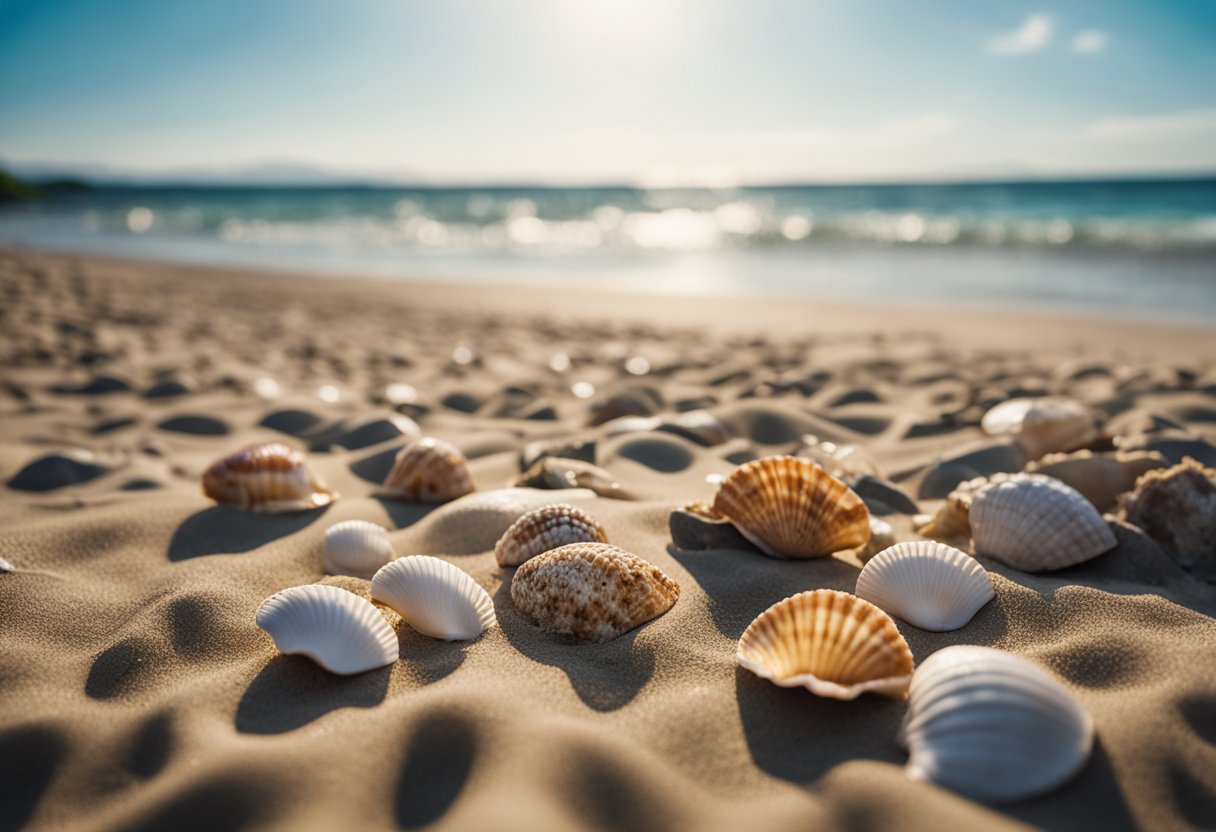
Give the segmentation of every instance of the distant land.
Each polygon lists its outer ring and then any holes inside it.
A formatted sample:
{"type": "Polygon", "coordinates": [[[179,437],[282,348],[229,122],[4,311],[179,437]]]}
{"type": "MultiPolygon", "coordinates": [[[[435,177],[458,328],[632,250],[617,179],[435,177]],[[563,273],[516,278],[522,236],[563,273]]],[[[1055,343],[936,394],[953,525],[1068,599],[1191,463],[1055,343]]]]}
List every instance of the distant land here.
{"type": "MultiPolygon", "coordinates": [[[[67,165],[44,163],[6,163],[0,158],[0,175],[18,184],[16,193],[22,193],[20,185],[57,190],[54,186],[66,184],[107,188],[358,188],[381,189],[536,189],[599,188],[642,189],[659,187],[640,181],[589,181],[585,182],[496,180],[480,181],[430,179],[414,176],[404,171],[357,172],[336,170],[304,162],[282,161],[261,162],[223,168],[185,168],[155,172],[125,170],[98,163],[67,165]]],[[[1055,173],[1036,172],[1014,164],[994,169],[957,171],[934,177],[847,181],[813,181],[801,180],[740,182],[736,188],[849,187],[895,185],[976,185],[1038,183],[1180,181],[1216,179],[1216,170],[1174,171],[1055,173]]],[[[676,189],[731,190],[727,188],[694,184],[670,185],[676,189]]],[[[7,184],[0,186],[0,191],[13,199],[7,184]]]]}

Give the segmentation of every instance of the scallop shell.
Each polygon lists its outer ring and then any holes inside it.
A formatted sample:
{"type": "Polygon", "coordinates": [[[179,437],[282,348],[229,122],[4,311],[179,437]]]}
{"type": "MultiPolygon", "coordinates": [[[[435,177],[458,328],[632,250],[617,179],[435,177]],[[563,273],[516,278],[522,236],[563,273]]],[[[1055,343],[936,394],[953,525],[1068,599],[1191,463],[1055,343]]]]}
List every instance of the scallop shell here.
{"type": "Polygon", "coordinates": [[[1011,399],[996,405],[985,413],[981,421],[982,428],[990,435],[1012,435],[1028,459],[1033,460],[1050,453],[1076,449],[1098,436],[1093,412],[1075,400],[1055,397],[1011,399]]]}
{"type": "Polygon", "coordinates": [[[921,629],[938,632],[952,631],[964,627],[995,594],[988,573],[976,560],[960,550],[935,541],[913,541],[894,545],[879,553],[865,565],[857,579],[856,594],[887,612],[921,629]]]}
{"type": "Polygon", "coordinates": [[[418,503],[436,504],[444,503],[473,492],[475,486],[465,458],[459,449],[447,442],[430,436],[404,446],[397,455],[392,469],[386,477],[381,490],[383,495],[418,503]]]}
{"type": "Polygon", "coordinates": [[[613,639],[667,612],[678,599],[680,587],[655,566],[620,548],[604,543],[574,543],[552,550],[527,561],[516,571],[511,584],[511,598],[523,617],[549,632],[573,637],[582,642],[601,642],[613,639]]]}
{"type": "Polygon", "coordinates": [[[387,531],[377,524],[362,520],[349,520],[334,524],[325,533],[323,545],[323,562],[326,572],[332,575],[346,575],[368,578],[393,558],[393,549],[387,531]]]}
{"type": "Polygon", "coordinates": [[[1153,451],[1119,451],[1108,453],[1095,453],[1089,449],[1068,454],[1050,454],[1026,466],[1026,471],[1053,477],[1076,489],[1101,511],[1113,509],[1120,495],[1133,489],[1139,477],[1151,470],[1166,468],[1169,464],[1160,453],[1153,451]]]}
{"type": "Polygon", "coordinates": [[[309,470],[302,452],[283,443],[271,442],[247,446],[214,462],[203,475],[202,486],[205,495],[220,504],[247,511],[273,513],[317,509],[328,505],[339,497],[323,481],[309,470]]]}
{"type": "Polygon", "coordinates": [[[1016,568],[1029,572],[1056,570],[1092,559],[1116,547],[1117,541],[1108,524],[1088,500],[1076,491],[1058,480],[1038,474],[1014,474],[1000,481],[987,484],[973,498],[969,517],[977,553],[994,557],[1016,568]]]}
{"type": "Polygon", "coordinates": [[[487,592],[467,573],[449,562],[425,554],[395,559],[380,569],[372,578],[372,598],[396,610],[413,629],[431,637],[452,641],[474,640],[497,622],[492,600],[487,592]]]}
{"type": "Polygon", "coordinates": [[[285,589],[267,598],[259,607],[256,614],[256,625],[271,635],[282,654],[304,654],[330,672],[341,675],[356,674],[393,664],[399,656],[398,638],[386,618],[369,602],[339,587],[314,584],[285,589]]]}
{"type": "Polygon", "coordinates": [[[991,648],[957,644],[937,651],[923,663],[912,678],[909,707],[897,739],[910,753],[907,771],[912,779],[927,780],[968,797],[987,802],[1016,801],[1050,791],[1076,775],[1088,760],[1093,742],[1093,720],[1075,696],[1051,675],[1026,659],[991,648]]]}
{"type": "Polygon", "coordinates": [[[844,592],[822,589],[799,593],[771,606],[752,622],[739,640],[736,657],[740,666],[782,687],[803,686],[818,696],[849,701],[868,691],[901,699],[907,689],[914,667],[912,652],[891,618],[872,603],[844,592]]]}
{"type": "Polygon", "coordinates": [[[495,556],[499,566],[508,567],[518,566],[533,557],[556,548],[573,543],[584,542],[607,542],[606,532],[596,520],[586,513],[568,504],[552,504],[531,511],[519,518],[504,534],[495,547],[495,556]]]}
{"type": "Polygon", "coordinates": [[[1134,492],[1121,496],[1117,517],[1137,525],[1170,552],[1183,566],[1194,569],[1203,576],[1216,573],[1216,469],[1206,467],[1191,457],[1186,457],[1182,463],[1162,471],[1152,471],[1138,478],[1134,492]]]}
{"type": "Polygon", "coordinates": [[[723,481],[714,499],[712,510],[729,518],[744,536],[770,556],[781,558],[805,558],[829,555],[833,552],[863,546],[870,538],[869,514],[864,502],[842,482],[811,462],[790,456],[773,456],[742,464],[723,481]]]}

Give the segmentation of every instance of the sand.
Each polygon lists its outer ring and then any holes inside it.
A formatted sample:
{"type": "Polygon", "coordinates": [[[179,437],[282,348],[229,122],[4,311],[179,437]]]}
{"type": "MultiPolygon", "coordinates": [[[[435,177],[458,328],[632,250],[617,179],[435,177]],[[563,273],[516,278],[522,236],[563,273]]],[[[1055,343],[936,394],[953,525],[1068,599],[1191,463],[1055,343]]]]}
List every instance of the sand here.
{"type": "MultiPolygon", "coordinates": [[[[0,553],[14,568],[0,574],[0,828],[63,829],[622,829],[1160,829],[1213,828],[1216,810],[1216,591],[1132,526],[1117,525],[1118,549],[1055,574],[1028,575],[986,559],[998,596],[963,630],[936,635],[899,623],[918,662],[947,644],[985,644],[1020,654],[1052,670],[1093,713],[1099,740],[1084,772],[1053,794],[994,808],[906,778],[895,736],[906,703],[872,696],[843,703],[775,687],[734,666],[735,640],[770,603],[810,587],[852,590],[860,563],[849,553],[810,562],[779,562],[743,550],[683,551],[672,547],[667,515],[676,504],[712,495],[711,479],[749,457],[793,450],[803,433],[857,446],[922,511],[935,511],[952,481],[1010,467],[1009,447],[978,429],[984,403],[1017,394],[1064,393],[1105,410],[1114,428],[1170,455],[1210,453],[1216,434],[1216,331],[1028,314],[738,299],[688,299],[247,273],[0,250],[2,384],[0,391],[0,553]],[[501,488],[518,475],[518,452],[531,440],[596,439],[595,457],[631,498],[579,497],[617,544],[654,563],[683,586],[679,602],[664,616],[605,645],[570,645],[545,635],[518,616],[492,552],[494,531],[457,503],[436,510],[372,497],[401,439],[396,414],[465,450],[481,490],[501,488]],[[472,643],[442,643],[401,628],[401,661],[352,678],[331,676],[303,657],[281,657],[253,619],[260,600],[280,588],[323,580],[319,543],[329,524],[354,517],[389,526],[397,554],[438,554],[471,573],[494,597],[500,625],[472,643]],[[212,459],[244,443],[289,438],[311,448],[311,463],[344,497],[326,511],[265,517],[213,506],[199,491],[199,475],[212,459]],[[708,446],[663,429],[614,434],[619,423],[587,424],[614,413],[662,416],[703,407],[720,420],[731,438],[708,446]],[[577,382],[595,386],[589,399],[571,394],[577,382]]],[[[901,540],[913,538],[910,515],[887,514],[901,540]]]]}

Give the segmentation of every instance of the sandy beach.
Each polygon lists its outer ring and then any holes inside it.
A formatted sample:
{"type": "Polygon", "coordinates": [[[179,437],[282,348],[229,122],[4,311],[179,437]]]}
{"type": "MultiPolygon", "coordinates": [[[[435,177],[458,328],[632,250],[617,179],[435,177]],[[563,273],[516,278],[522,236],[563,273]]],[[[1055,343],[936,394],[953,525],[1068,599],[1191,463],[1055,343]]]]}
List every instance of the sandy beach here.
{"type": "Polygon", "coordinates": [[[757,298],[690,297],[249,272],[0,249],[0,554],[13,568],[0,574],[0,829],[448,829],[1210,829],[1216,816],[1216,566],[1183,566],[1134,525],[1111,521],[1120,545],[1100,558],[1057,572],[1028,574],[983,557],[997,596],[963,629],[935,634],[898,622],[918,664],[948,644],[982,644],[1024,656],[1054,673],[1094,716],[1094,754],[1079,776],[1045,796],[993,808],[908,778],[895,736],[907,703],[871,695],[846,703],[772,685],[735,666],[736,641],[769,605],[807,588],[853,589],[862,562],[853,554],[786,562],[739,550],[682,551],[667,526],[673,507],[713,496],[716,480],[746,460],[796,450],[806,435],[852,447],[909,502],[882,512],[898,540],[915,540],[914,514],[935,512],[960,480],[1022,468],[1007,440],[984,434],[979,419],[990,405],[1015,396],[1064,395],[1095,408],[1120,445],[1216,465],[1216,329],[1057,315],[757,298]],[[478,493],[507,487],[520,476],[521,453],[593,439],[593,460],[621,484],[620,498],[580,495],[576,503],[603,523],[611,542],[653,563],[682,587],[671,612],[611,642],[574,646],[544,634],[518,614],[492,551],[504,521],[477,508],[478,493]],[[434,554],[466,570],[493,597],[499,624],[472,642],[438,642],[399,624],[400,662],[353,677],[333,676],[302,656],[281,656],[253,619],[260,602],[279,589],[326,580],[320,552],[325,529],[350,518],[387,526],[396,555],[434,554]],[[323,511],[262,516],[218,507],[200,493],[200,475],[216,457],[255,441],[293,441],[342,498],[323,511]],[[467,455],[479,492],[443,506],[422,506],[373,496],[409,431],[406,417],[467,455]],[[688,429],[679,416],[702,411],[714,417],[717,433],[688,429]]]}

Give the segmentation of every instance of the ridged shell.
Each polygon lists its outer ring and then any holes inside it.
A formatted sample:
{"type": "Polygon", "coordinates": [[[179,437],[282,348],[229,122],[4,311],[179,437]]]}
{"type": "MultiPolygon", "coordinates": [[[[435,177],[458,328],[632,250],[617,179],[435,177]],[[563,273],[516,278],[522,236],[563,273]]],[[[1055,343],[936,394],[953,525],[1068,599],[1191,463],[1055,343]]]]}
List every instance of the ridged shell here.
{"type": "Polygon", "coordinates": [[[1081,403],[1066,398],[1047,397],[1011,399],[996,405],[986,412],[981,421],[982,428],[991,435],[1012,435],[1028,459],[1033,460],[1050,453],[1072,450],[1097,437],[1097,430],[1093,413],[1081,403]]]}
{"type": "Polygon", "coordinates": [[[474,640],[497,621],[491,597],[469,574],[447,561],[426,555],[399,558],[382,567],[372,578],[372,598],[396,610],[412,628],[430,637],[452,641],[474,640]]]}
{"type": "Polygon", "coordinates": [[[1026,659],[991,648],[967,645],[946,646],[926,659],[912,678],[909,707],[897,740],[909,751],[908,774],[914,779],[927,780],[970,798],[988,802],[1010,802],[1038,795],[1056,788],[1079,772],[1090,755],[1093,739],[1093,720],[1073,694],[1048,673],[1026,659]]]}
{"type": "Polygon", "coordinates": [[[856,594],[887,612],[921,629],[938,632],[956,630],[967,624],[979,610],[995,596],[988,573],[976,560],[960,550],[935,541],[912,541],[894,545],[879,553],[865,565],[857,579],[856,594]]]}
{"type": "Polygon", "coordinates": [[[527,561],[516,571],[511,584],[511,597],[518,611],[527,619],[548,632],[572,636],[582,642],[601,642],[613,639],[667,612],[678,599],[680,587],[655,566],[629,552],[605,543],[575,543],[552,550],[527,561]]]}
{"type": "Polygon", "coordinates": [[[314,584],[285,589],[267,598],[259,607],[256,614],[256,624],[272,636],[281,653],[305,655],[330,672],[341,675],[351,675],[393,664],[399,656],[399,641],[388,620],[369,602],[339,587],[314,584]]]}
{"type": "Polygon", "coordinates": [[[1016,568],[1029,572],[1056,570],[1092,559],[1115,547],[1118,542],[1108,524],[1089,501],[1072,488],[1052,478],[1035,474],[1016,474],[983,487],[973,498],[969,515],[976,553],[996,558],[1016,568]]]}
{"type": "Polygon", "coordinates": [[[247,446],[214,462],[202,476],[203,494],[222,505],[255,512],[273,513],[316,509],[329,505],[338,497],[323,481],[309,470],[302,452],[283,443],[271,442],[247,446]]]}
{"type": "Polygon", "coordinates": [[[864,502],[842,482],[811,462],[790,456],[773,456],[742,464],[723,481],[714,499],[712,510],[729,518],[741,533],[767,554],[781,558],[806,558],[823,556],[864,545],[870,538],[869,514],[864,502]]]}
{"type": "Polygon", "coordinates": [[[369,578],[380,568],[393,559],[393,549],[387,531],[377,524],[362,520],[349,520],[334,524],[325,533],[323,544],[323,564],[326,572],[332,575],[346,575],[369,578]]]}
{"type": "Polygon", "coordinates": [[[386,477],[381,490],[384,495],[416,503],[436,504],[444,503],[475,491],[474,482],[463,453],[450,443],[429,436],[407,445],[398,453],[392,469],[386,477]]]}
{"type": "Polygon", "coordinates": [[[495,556],[499,565],[505,567],[517,566],[538,555],[571,543],[586,542],[607,542],[606,532],[596,520],[586,513],[568,504],[552,504],[531,511],[519,518],[504,534],[495,547],[495,556]]]}
{"type": "Polygon", "coordinates": [[[1138,478],[1150,470],[1166,468],[1169,464],[1161,454],[1154,451],[1120,451],[1096,454],[1088,449],[1068,454],[1051,454],[1026,466],[1026,472],[1038,473],[1058,479],[1081,493],[1100,511],[1107,511],[1115,507],[1119,495],[1132,490],[1138,478]]]}
{"type": "Polygon", "coordinates": [[[914,669],[912,652],[891,618],[872,603],[844,592],[822,589],[799,593],[771,606],[752,622],[739,640],[736,657],[740,666],[782,687],[803,686],[818,696],[849,701],[868,691],[902,699],[914,669]]]}

